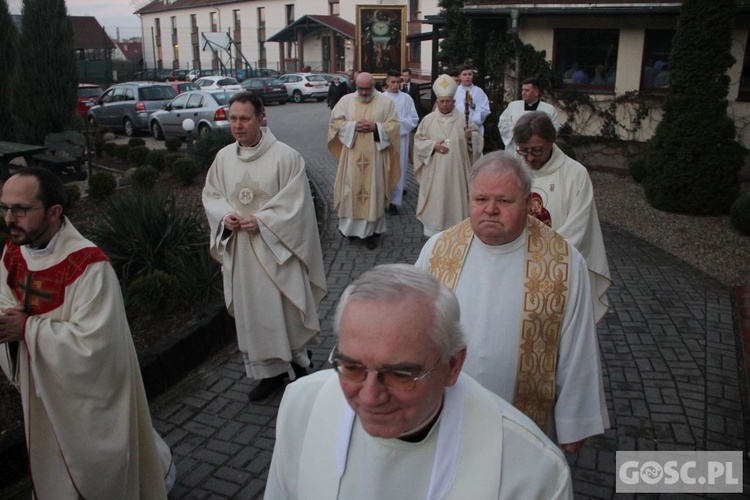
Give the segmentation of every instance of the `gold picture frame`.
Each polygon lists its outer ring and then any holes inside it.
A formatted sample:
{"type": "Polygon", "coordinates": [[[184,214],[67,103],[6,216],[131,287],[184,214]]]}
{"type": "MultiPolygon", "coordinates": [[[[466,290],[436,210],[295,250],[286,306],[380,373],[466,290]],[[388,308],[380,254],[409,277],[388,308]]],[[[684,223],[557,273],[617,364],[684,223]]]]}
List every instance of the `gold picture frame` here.
{"type": "Polygon", "coordinates": [[[388,71],[392,69],[400,72],[406,65],[406,6],[390,5],[358,5],[356,12],[356,39],[357,43],[356,58],[358,71],[371,73],[377,78],[384,78],[388,71]]]}

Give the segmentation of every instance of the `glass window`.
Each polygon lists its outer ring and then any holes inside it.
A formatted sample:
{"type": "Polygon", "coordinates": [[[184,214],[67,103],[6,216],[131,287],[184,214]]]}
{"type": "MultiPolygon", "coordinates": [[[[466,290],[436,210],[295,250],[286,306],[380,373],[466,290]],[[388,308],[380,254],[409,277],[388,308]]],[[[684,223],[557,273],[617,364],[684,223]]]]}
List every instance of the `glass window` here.
{"type": "Polygon", "coordinates": [[[203,101],[203,97],[199,94],[193,94],[189,96],[189,99],[186,108],[189,109],[193,109],[200,108],[203,106],[202,101],[203,101]]]}
{"type": "Polygon", "coordinates": [[[599,90],[612,91],[615,83],[619,36],[619,29],[555,29],[554,42],[555,46],[554,65],[554,70],[562,79],[567,86],[579,87],[594,91],[599,90]]]}
{"type": "Polygon", "coordinates": [[[740,85],[738,99],[746,101],[750,100],[750,35],[749,33],[745,46],[744,60],[740,80],[740,85]]]}
{"type": "Polygon", "coordinates": [[[183,94],[178,96],[178,97],[171,101],[171,108],[173,109],[180,110],[185,108],[189,95],[185,94],[183,94]]]}
{"type": "Polygon", "coordinates": [[[669,87],[669,79],[668,60],[672,45],[672,40],[675,34],[675,30],[663,29],[665,30],[647,29],[645,33],[642,74],[641,79],[641,90],[649,90],[669,87]]]}

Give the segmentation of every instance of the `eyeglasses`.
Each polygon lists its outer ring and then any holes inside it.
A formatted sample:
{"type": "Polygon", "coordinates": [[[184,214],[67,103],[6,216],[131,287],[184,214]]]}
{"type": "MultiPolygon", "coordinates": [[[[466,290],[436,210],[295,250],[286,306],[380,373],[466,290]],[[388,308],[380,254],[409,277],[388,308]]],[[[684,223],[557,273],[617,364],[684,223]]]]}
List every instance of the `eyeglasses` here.
{"type": "Polygon", "coordinates": [[[21,218],[25,217],[28,211],[47,208],[43,206],[37,207],[9,206],[0,204],[0,216],[5,217],[8,213],[14,217],[21,218]]]}
{"type": "Polygon", "coordinates": [[[437,366],[442,359],[438,359],[430,368],[423,372],[419,372],[407,370],[379,369],[369,369],[358,363],[348,361],[341,359],[336,351],[337,347],[335,345],[327,361],[331,364],[341,377],[354,382],[361,383],[365,381],[369,372],[375,373],[379,382],[390,389],[398,391],[409,391],[413,389],[418,381],[428,376],[437,366]]]}
{"type": "Polygon", "coordinates": [[[523,157],[527,157],[529,155],[536,157],[541,157],[544,153],[544,148],[533,148],[535,149],[520,148],[520,147],[516,149],[517,154],[523,157]]]}

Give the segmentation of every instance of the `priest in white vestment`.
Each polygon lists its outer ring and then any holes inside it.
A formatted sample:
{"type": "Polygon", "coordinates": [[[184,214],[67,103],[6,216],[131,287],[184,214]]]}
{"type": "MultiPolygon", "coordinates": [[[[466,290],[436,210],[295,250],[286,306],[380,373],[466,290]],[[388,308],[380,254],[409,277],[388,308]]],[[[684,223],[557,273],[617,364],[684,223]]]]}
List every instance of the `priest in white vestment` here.
{"type": "Polygon", "coordinates": [[[539,206],[532,214],[544,213],[547,224],[581,252],[587,264],[595,319],[599,322],[608,311],[609,303],[606,293],[611,284],[611,278],[591,180],[585,167],[569,157],[555,145],[556,133],[553,122],[546,114],[539,112],[530,112],[519,119],[514,129],[514,137],[518,147],[517,152],[530,168],[533,176],[532,190],[539,206]]]}
{"type": "Polygon", "coordinates": [[[334,204],[339,216],[338,230],[346,237],[362,239],[370,250],[377,247],[376,237],[386,232],[385,210],[389,207],[390,192],[398,182],[401,174],[399,162],[400,152],[400,123],[396,109],[392,101],[375,91],[373,75],[365,72],[358,75],[356,79],[357,92],[343,96],[332,112],[328,133],[328,148],[338,161],[338,167],[334,188],[334,204]]]}
{"type": "Polygon", "coordinates": [[[455,291],[461,307],[461,324],[467,337],[468,353],[462,369],[485,387],[522,410],[567,451],[578,451],[587,437],[603,433],[609,424],[603,388],[600,358],[585,263],[579,252],[551,229],[528,215],[531,181],[531,173],[518,159],[503,152],[494,152],[484,156],[474,165],[470,179],[470,218],[428,239],[415,266],[428,271],[442,283],[455,291]]]}
{"type": "Polygon", "coordinates": [[[339,499],[455,499],[572,499],[571,479],[568,464],[558,448],[525,415],[460,372],[466,353],[456,296],[428,274],[404,264],[380,265],[360,276],[341,296],[333,326],[338,339],[329,359],[335,369],[322,371],[289,385],[281,403],[276,426],[276,441],[265,493],[266,500],[339,499]]]}
{"type": "Polygon", "coordinates": [[[276,139],[269,129],[260,127],[265,113],[261,100],[255,94],[239,93],[231,98],[229,111],[232,134],[238,141],[220,150],[208,172],[203,193],[203,203],[211,229],[210,250],[212,257],[222,264],[225,301],[229,313],[235,318],[239,349],[242,353],[247,377],[261,381],[249,394],[250,401],[262,400],[283,387],[284,378],[294,379],[305,374],[310,362],[307,345],[316,342],[320,327],[317,309],[327,290],[316,218],[303,158],[298,152],[276,139]]]}
{"type": "Polygon", "coordinates": [[[414,176],[420,186],[416,214],[417,218],[422,222],[424,235],[429,237],[465,219],[469,214],[468,179],[472,164],[481,157],[483,146],[483,137],[476,125],[470,121],[467,129],[465,118],[454,107],[454,96],[457,86],[455,82],[450,76],[443,74],[437,78],[432,88],[437,98],[435,110],[424,118],[416,131],[414,147],[414,176]]]}
{"type": "Polygon", "coordinates": [[[545,102],[540,99],[541,89],[539,80],[535,78],[530,78],[522,81],[521,95],[523,99],[510,102],[499,118],[498,125],[501,138],[505,146],[505,151],[511,154],[515,154],[516,144],[513,139],[513,128],[520,117],[529,112],[537,111],[542,112],[548,115],[554,127],[555,131],[559,132],[560,125],[556,109],[551,105],[545,102]]]}
{"type": "Polygon", "coordinates": [[[399,158],[401,171],[399,181],[391,190],[389,212],[393,215],[398,214],[402,203],[406,174],[409,161],[409,150],[410,134],[417,126],[419,122],[419,117],[416,109],[414,105],[414,101],[409,94],[400,90],[401,82],[401,74],[395,70],[390,70],[386,80],[387,89],[382,94],[392,100],[396,109],[401,124],[400,133],[400,154],[399,158]]]}
{"type": "Polygon", "coordinates": [[[455,107],[461,116],[465,115],[467,104],[469,109],[469,118],[478,128],[482,137],[484,132],[484,122],[491,112],[489,100],[484,91],[479,87],[473,84],[474,74],[473,68],[469,65],[465,65],[460,68],[459,79],[460,84],[454,96],[455,102],[455,107]]]}
{"type": "Polygon", "coordinates": [[[153,428],[136,354],[117,277],[106,255],[76,230],[64,214],[65,194],[59,177],[47,169],[29,167],[17,171],[3,186],[0,207],[11,237],[5,246],[0,271],[0,367],[21,393],[32,492],[35,498],[71,499],[86,498],[99,499],[112,498],[166,499],[168,490],[174,482],[175,470],[169,449],[153,428]]]}

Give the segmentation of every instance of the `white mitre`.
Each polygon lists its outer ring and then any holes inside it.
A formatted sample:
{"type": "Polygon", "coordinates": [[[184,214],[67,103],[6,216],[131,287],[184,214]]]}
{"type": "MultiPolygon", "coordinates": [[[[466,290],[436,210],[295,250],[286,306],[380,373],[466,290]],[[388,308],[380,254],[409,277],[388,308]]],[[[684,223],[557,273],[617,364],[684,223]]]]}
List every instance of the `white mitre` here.
{"type": "Polygon", "coordinates": [[[449,97],[453,98],[457,89],[457,84],[453,78],[446,74],[441,74],[436,80],[433,85],[433,90],[437,98],[445,97],[449,97]]]}

